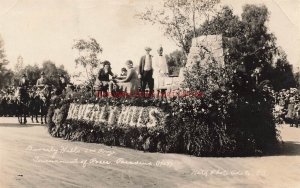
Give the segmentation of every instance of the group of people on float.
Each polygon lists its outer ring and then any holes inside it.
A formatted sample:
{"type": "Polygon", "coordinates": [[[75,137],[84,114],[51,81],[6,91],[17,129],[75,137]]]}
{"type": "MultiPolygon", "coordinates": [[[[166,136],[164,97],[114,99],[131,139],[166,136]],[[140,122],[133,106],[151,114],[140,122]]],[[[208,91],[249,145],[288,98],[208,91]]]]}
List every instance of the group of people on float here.
{"type": "MultiPolygon", "coordinates": [[[[165,81],[169,74],[166,56],[163,53],[163,48],[159,47],[157,51],[157,57],[150,54],[151,50],[153,50],[149,47],[145,47],[145,55],[141,56],[139,64],[136,68],[132,60],[127,60],[125,63],[126,67],[122,67],[120,75],[114,74],[111,69],[111,64],[108,60],[103,62],[103,66],[98,72],[94,86],[93,90],[94,89],[96,93],[96,97],[112,96],[113,91],[120,91],[116,94],[126,94],[126,96],[135,96],[137,95],[145,97],[147,96],[151,97],[154,96],[154,90],[158,91],[157,92],[157,96],[164,96],[166,90],[165,81]],[[148,86],[148,92],[145,91],[148,86]]],[[[29,84],[26,74],[23,74],[21,79],[19,83],[19,87],[25,88],[26,90],[30,90],[33,88],[40,90],[50,86],[44,72],[41,72],[40,77],[33,86],[29,84]]],[[[67,94],[67,86],[71,86],[70,90],[74,90],[74,88],[72,89],[72,84],[68,83],[64,75],[62,73],[59,77],[59,82],[57,87],[51,89],[59,94],[64,92],[67,94]]]]}
{"type": "Polygon", "coordinates": [[[125,62],[126,66],[121,69],[121,75],[119,76],[114,74],[111,70],[111,65],[109,61],[103,61],[103,68],[99,69],[94,87],[96,92],[96,97],[109,96],[113,96],[113,91],[121,91],[125,93],[130,96],[134,96],[138,95],[143,97],[147,96],[151,97],[154,96],[154,89],[157,90],[157,96],[161,96],[165,95],[166,88],[165,83],[166,77],[168,77],[169,73],[166,56],[163,53],[163,48],[161,47],[157,50],[158,54],[156,57],[152,56],[150,53],[152,49],[150,47],[146,47],[145,50],[146,54],[141,57],[138,67],[134,67],[133,60],[128,60],[125,62]],[[146,90],[147,86],[149,90],[146,95],[146,90]],[[111,80],[109,77],[110,75],[112,78],[111,80]]]}

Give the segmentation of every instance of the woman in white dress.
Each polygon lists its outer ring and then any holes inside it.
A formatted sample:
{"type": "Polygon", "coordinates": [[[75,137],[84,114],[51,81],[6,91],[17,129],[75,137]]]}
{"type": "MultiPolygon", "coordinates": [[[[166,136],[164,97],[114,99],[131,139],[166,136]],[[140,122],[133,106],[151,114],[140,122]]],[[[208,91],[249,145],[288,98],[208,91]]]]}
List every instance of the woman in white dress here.
{"type": "Polygon", "coordinates": [[[155,59],[153,67],[153,71],[154,85],[155,91],[156,89],[158,93],[157,96],[159,97],[161,91],[162,96],[167,88],[166,85],[166,79],[169,75],[169,73],[166,56],[164,55],[163,54],[163,49],[161,46],[158,50],[158,55],[155,59]]]}

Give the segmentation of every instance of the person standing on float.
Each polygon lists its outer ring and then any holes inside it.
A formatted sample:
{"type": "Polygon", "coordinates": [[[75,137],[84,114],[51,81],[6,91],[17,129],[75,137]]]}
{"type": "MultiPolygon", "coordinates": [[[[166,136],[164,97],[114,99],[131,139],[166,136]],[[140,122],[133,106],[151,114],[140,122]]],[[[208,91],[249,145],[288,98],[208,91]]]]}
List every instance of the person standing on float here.
{"type": "Polygon", "coordinates": [[[155,59],[153,68],[154,86],[155,90],[157,90],[157,97],[159,97],[161,92],[161,94],[162,98],[165,94],[166,89],[167,91],[166,84],[166,79],[169,75],[169,72],[167,63],[167,59],[165,55],[163,55],[163,48],[161,47],[156,51],[158,52],[158,56],[155,59]]]}
{"type": "Polygon", "coordinates": [[[139,73],[138,78],[141,79],[141,90],[143,98],[145,95],[145,91],[147,84],[149,88],[149,96],[152,97],[153,95],[154,84],[153,75],[152,58],[153,58],[151,54],[150,56],[150,51],[153,50],[149,47],[146,47],[145,49],[146,53],[147,54],[141,57],[138,69],[139,73]]]}

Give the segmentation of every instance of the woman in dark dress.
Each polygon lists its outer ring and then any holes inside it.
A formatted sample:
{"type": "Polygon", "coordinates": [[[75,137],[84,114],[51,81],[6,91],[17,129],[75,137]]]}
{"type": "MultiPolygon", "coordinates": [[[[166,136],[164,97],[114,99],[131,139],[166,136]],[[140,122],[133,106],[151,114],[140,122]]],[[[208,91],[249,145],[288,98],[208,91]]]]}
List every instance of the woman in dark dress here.
{"type": "Polygon", "coordinates": [[[109,75],[114,76],[114,75],[111,70],[110,63],[109,61],[104,61],[103,64],[103,68],[100,69],[97,76],[95,84],[96,97],[108,96],[107,90],[111,95],[112,87],[112,83],[109,78],[109,75]]]}

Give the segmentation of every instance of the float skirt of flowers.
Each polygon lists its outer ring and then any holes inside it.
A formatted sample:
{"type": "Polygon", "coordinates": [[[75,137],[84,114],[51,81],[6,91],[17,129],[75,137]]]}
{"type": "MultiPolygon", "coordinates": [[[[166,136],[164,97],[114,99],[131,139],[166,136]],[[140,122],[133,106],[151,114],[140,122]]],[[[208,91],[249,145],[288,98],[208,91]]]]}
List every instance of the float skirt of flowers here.
{"type": "Polygon", "coordinates": [[[116,98],[96,99],[66,100],[62,99],[50,106],[48,114],[48,129],[50,134],[55,137],[86,142],[101,143],[112,146],[120,146],[153,152],[165,152],[184,153],[199,156],[245,156],[263,154],[274,148],[273,146],[277,144],[276,131],[272,117],[263,117],[263,113],[268,114],[268,104],[260,103],[259,107],[254,101],[250,101],[250,104],[245,103],[244,99],[235,99],[224,93],[216,93],[211,97],[195,98],[187,97],[170,99],[167,101],[153,99],[131,98],[116,98]],[[262,118],[249,121],[244,119],[256,116],[259,113],[262,118]],[[260,123],[258,128],[257,123],[260,123]]]}

